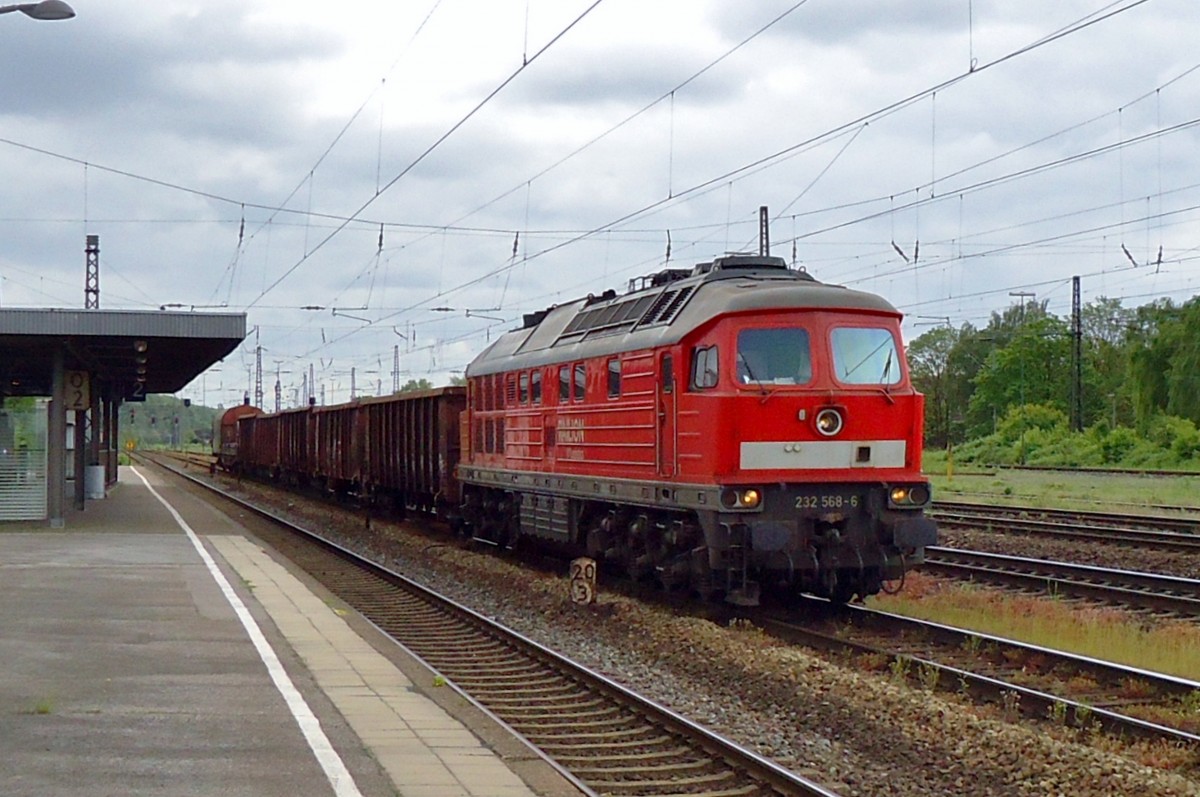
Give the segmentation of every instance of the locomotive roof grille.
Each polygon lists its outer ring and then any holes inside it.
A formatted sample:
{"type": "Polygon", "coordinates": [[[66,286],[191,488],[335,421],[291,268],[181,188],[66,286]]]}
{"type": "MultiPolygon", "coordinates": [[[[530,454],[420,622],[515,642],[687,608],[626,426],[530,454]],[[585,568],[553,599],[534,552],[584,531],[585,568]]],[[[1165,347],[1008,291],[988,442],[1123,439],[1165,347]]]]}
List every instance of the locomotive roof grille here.
{"type": "Polygon", "coordinates": [[[636,326],[646,326],[670,323],[686,303],[695,289],[695,285],[689,285],[676,290],[666,290],[660,295],[659,299],[641,319],[636,326]]]}

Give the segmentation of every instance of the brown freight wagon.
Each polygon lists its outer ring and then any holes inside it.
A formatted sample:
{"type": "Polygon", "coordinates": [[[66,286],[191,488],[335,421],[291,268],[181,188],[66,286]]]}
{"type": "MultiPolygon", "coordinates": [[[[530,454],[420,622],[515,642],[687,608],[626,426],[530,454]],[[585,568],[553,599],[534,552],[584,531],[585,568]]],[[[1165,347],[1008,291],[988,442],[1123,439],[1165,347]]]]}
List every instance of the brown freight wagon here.
{"type": "Polygon", "coordinates": [[[459,416],[466,407],[466,388],[447,387],[376,398],[368,398],[330,407],[302,407],[271,415],[243,418],[239,423],[239,463],[246,471],[263,475],[291,485],[317,488],[343,495],[357,494],[365,501],[386,505],[399,512],[408,509],[441,515],[458,506],[461,496],[456,474],[460,451],[459,416]]]}
{"type": "Polygon", "coordinates": [[[231,470],[240,473],[267,476],[274,478],[278,476],[280,460],[280,415],[247,415],[239,418],[236,423],[238,444],[231,470]]]}
{"type": "Polygon", "coordinates": [[[363,445],[362,492],[374,501],[389,504],[399,511],[405,508],[442,515],[459,504],[460,492],[455,470],[459,459],[459,415],[466,407],[466,389],[462,387],[447,387],[429,390],[408,392],[387,397],[361,400],[357,405],[359,428],[363,445]]]}
{"type": "Polygon", "coordinates": [[[362,457],[361,413],[358,401],[347,404],[313,408],[311,412],[311,425],[314,443],[312,465],[312,474],[316,488],[342,496],[360,492],[362,457]]]}

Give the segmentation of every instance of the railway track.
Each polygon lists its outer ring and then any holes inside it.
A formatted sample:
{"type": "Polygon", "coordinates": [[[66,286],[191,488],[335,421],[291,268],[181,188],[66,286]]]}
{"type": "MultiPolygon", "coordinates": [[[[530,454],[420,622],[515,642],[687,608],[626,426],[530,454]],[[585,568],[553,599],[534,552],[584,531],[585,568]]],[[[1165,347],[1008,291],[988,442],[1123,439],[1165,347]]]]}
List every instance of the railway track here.
{"type": "MultiPolygon", "coordinates": [[[[795,618],[764,612],[750,619],[769,633],[786,641],[857,657],[867,668],[884,669],[920,688],[957,691],[980,702],[1000,705],[1005,712],[1080,728],[1200,747],[1200,722],[1191,703],[1200,699],[1200,683],[852,605],[835,609],[834,631],[822,631],[813,623],[797,624],[795,618]]],[[[441,615],[433,612],[418,619],[398,613],[397,605],[410,600],[387,592],[374,600],[374,609],[353,585],[339,595],[386,629],[427,629],[426,641],[403,643],[500,718],[530,738],[590,786],[613,794],[657,792],[626,792],[613,784],[626,778],[607,759],[634,764],[641,778],[677,764],[666,763],[673,731],[640,719],[619,719],[592,713],[600,698],[585,696],[560,675],[538,675],[536,668],[489,636],[473,640],[450,628],[441,615]],[[499,662],[502,672],[477,671],[479,659],[499,662]],[[534,685],[541,702],[515,691],[522,685],[534,685]],[[472,655],[464,665],[455,662],[463,650],[472,655]],[[614,745],[600,756],[592,754],[598,745],[614,745]],[[579,723],[595,723],[582,732],[579,723]]],[[[784,794],[809,792],[726,790],[708,779],[726,777],[705,768],[714,754],[700,754],[682,762],[681,772],[694,772],[692,786],[705,794],[784,794]]],[[[318,564],[305,568],[327,572],[329,566],[318,564]]],[[[608,690],[624,691],[610,683],[608,690]]],[[[813,604],[831,608],[821,600],[813,604]]]]}
{"type": "Polygon", "coordinates": [[[754,621],[781,639],[833,652],[853,655],[924,689],[950,690],[1002,706],[1006,711],[1088,730],[1166,740],[1200,748],[1200,717],[1192,704],[1200,699],[1200,682],[1152,672],[1056,650],[856,606],[840,607],[836,632],[824,631],[789,617],[765,612],[754,621]]]}
{"type": "Polygon", "coordinates": [[[1021,534],[1158,548],[1173,551],[1200,553],[1200,517],[1170,517],[1114,513],[1082,512],[1025,507],[996,506],[965,503],[937,502],[931,515],[945,526],[1003,533],[1021,534]]]}
{"type": "Polygon", "coordinates": [[[922,570],[926,572],[1062,596],[1090,599],[1132,608],[1190,616],[1200,616],[1200,580],[1179,577],[1008,555],[929,546],[922,570]]]}
{"type": "Polygon", "coordinates": [[[216,457],[208,453],[166,450],[152,452],[138,452],[144,456],[152,453],[157,457],[163,457],[182,464],[188,467],[195,467],[210,472],[216,463],[216,457]]]}
{"type": "Polygon", "coordinates": [[[265,540],[445,678],[448,685],[516,731],[592,794],[653,796],[758,797],[834,797],[838,795],[738,745],[519,634],[400,575],[172,467],[173,472],[270,521],[274,528],[265,540]]]}

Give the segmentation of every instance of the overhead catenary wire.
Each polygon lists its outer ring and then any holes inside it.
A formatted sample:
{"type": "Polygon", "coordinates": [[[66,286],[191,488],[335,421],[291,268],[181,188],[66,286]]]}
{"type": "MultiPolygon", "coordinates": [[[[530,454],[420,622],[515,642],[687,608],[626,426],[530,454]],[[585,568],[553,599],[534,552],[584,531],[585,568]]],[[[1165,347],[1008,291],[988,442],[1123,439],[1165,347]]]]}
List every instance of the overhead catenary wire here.
{"type": "Polygon", "coordinates": [[[528,68],[605,0],[595,0],[591,4],[499,84],[406,166],[394,176],[344,221],[310,250],[306,250],[304,255],[246,305],[247,309],[254,307],[261,299],[299,269],[312,256],[357,218],[381,196],[407,175],[528,68]]]}

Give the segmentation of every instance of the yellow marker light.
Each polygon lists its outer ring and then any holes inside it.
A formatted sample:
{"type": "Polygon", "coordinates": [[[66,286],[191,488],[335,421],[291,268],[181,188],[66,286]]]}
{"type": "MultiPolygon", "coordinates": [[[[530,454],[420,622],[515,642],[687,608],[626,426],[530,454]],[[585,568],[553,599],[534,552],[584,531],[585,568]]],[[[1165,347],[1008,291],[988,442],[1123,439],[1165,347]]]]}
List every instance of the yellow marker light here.
{"type": "Polygon", "coordinates": [[[899,504],[906,503],[909,498],[909,489],[905,487],[893,487],[890,495],[892,503],[899,504]]]}
{"type": "Polygon", "coordinates": [[[744,507],[751,508],[757,507],[761,500],[761,493],[756,489],[747,489],[742,494],[741,499],[741,503],[744,507]]]}

